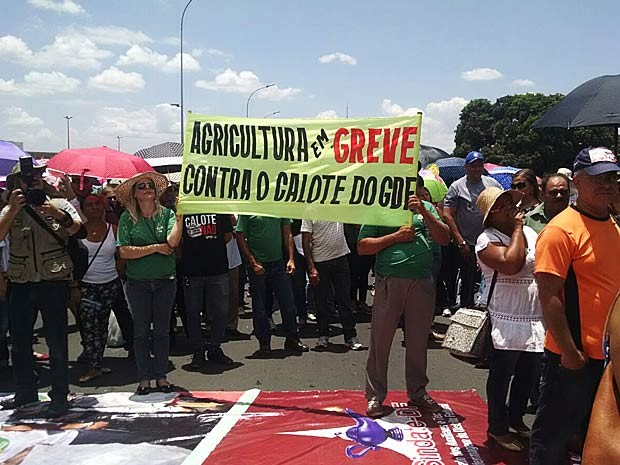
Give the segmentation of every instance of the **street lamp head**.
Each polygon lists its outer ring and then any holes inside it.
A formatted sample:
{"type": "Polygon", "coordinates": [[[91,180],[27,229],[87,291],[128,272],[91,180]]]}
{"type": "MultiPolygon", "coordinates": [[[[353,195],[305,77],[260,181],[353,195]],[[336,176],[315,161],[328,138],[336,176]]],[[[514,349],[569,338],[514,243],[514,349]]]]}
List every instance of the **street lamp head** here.
{"type": "Polygon", "coordinates": [[[275,83],[271,83],[267,85],[266,84],[265,88],[269,88],[270,87],[275,86],[275,83]]]}

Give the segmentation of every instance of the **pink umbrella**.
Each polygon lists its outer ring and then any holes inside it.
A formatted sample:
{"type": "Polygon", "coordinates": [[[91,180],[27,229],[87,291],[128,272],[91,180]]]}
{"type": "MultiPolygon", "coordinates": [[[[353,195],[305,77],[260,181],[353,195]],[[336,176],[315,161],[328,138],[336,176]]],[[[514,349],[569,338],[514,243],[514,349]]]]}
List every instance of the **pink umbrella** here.
{"type": "Polygon", "coordinates": [[[114,178],[127,179],[139,173],[155,171],[144,159],[103,146],[103,147],[88,148],[82,149],[67,149],[60,152],[51,159],[48,164],[48,168],[65,173],[69,175],[87,176],[107,179],[114,178]]]}

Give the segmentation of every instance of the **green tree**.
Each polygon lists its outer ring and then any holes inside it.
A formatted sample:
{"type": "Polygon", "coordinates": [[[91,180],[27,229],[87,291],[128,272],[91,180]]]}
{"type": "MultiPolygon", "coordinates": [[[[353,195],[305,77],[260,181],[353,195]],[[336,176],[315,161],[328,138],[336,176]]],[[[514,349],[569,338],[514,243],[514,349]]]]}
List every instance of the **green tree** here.
{"type": "Polygon", "coordinates": [[[532,124],[549,109],[560,101],[563,95],[557,94],[546,95],[537,93],[503,96],[493,103],[485,99],[472,100],[461,112],[459,125],[456,130],[454,156],[464,157],[470,150],[479,150],[483,152],[487,161],[501,165],[533,169],[539,175],[557,170],[561,166],[570,167],[577,152],[583,147],[603,145],[611,148],[613,141],[613,132],[608,128],[579,128],[568,130],[560,128],[532,129],[532,124]]]}

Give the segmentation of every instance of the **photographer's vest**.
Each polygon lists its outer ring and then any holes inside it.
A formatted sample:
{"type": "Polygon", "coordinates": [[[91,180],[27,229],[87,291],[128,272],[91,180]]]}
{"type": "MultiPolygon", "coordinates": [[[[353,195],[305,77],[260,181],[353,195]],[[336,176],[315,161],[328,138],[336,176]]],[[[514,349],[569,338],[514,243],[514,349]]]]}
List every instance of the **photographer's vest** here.
{"type": "MultiPolygon", "coordinates": [[[[32,218],[27,212],[22,209],[18,213],[12,223],[10,233],[8,278],[14,283],[37,282],[43,280],[68,280],[72,279],[73,264],[67,251],[67,247],[61,247],[58,241],[32,218]]],[[[59,237],[67,243],[68,237],[68,231],[50,216],[46,217],[39,215],[59,237]]]]}

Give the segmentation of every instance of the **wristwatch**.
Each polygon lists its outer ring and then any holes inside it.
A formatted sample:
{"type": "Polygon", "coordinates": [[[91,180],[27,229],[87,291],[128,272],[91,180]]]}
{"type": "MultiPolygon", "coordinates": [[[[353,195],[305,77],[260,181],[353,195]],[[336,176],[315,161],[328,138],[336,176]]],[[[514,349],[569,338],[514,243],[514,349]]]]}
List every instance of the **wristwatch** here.
{"type": "Polygon", "coordinates": [[[464,240],[460,242],[456,245],[459,247],[462,247],[467,245],[467,242],[464,240]]]}

